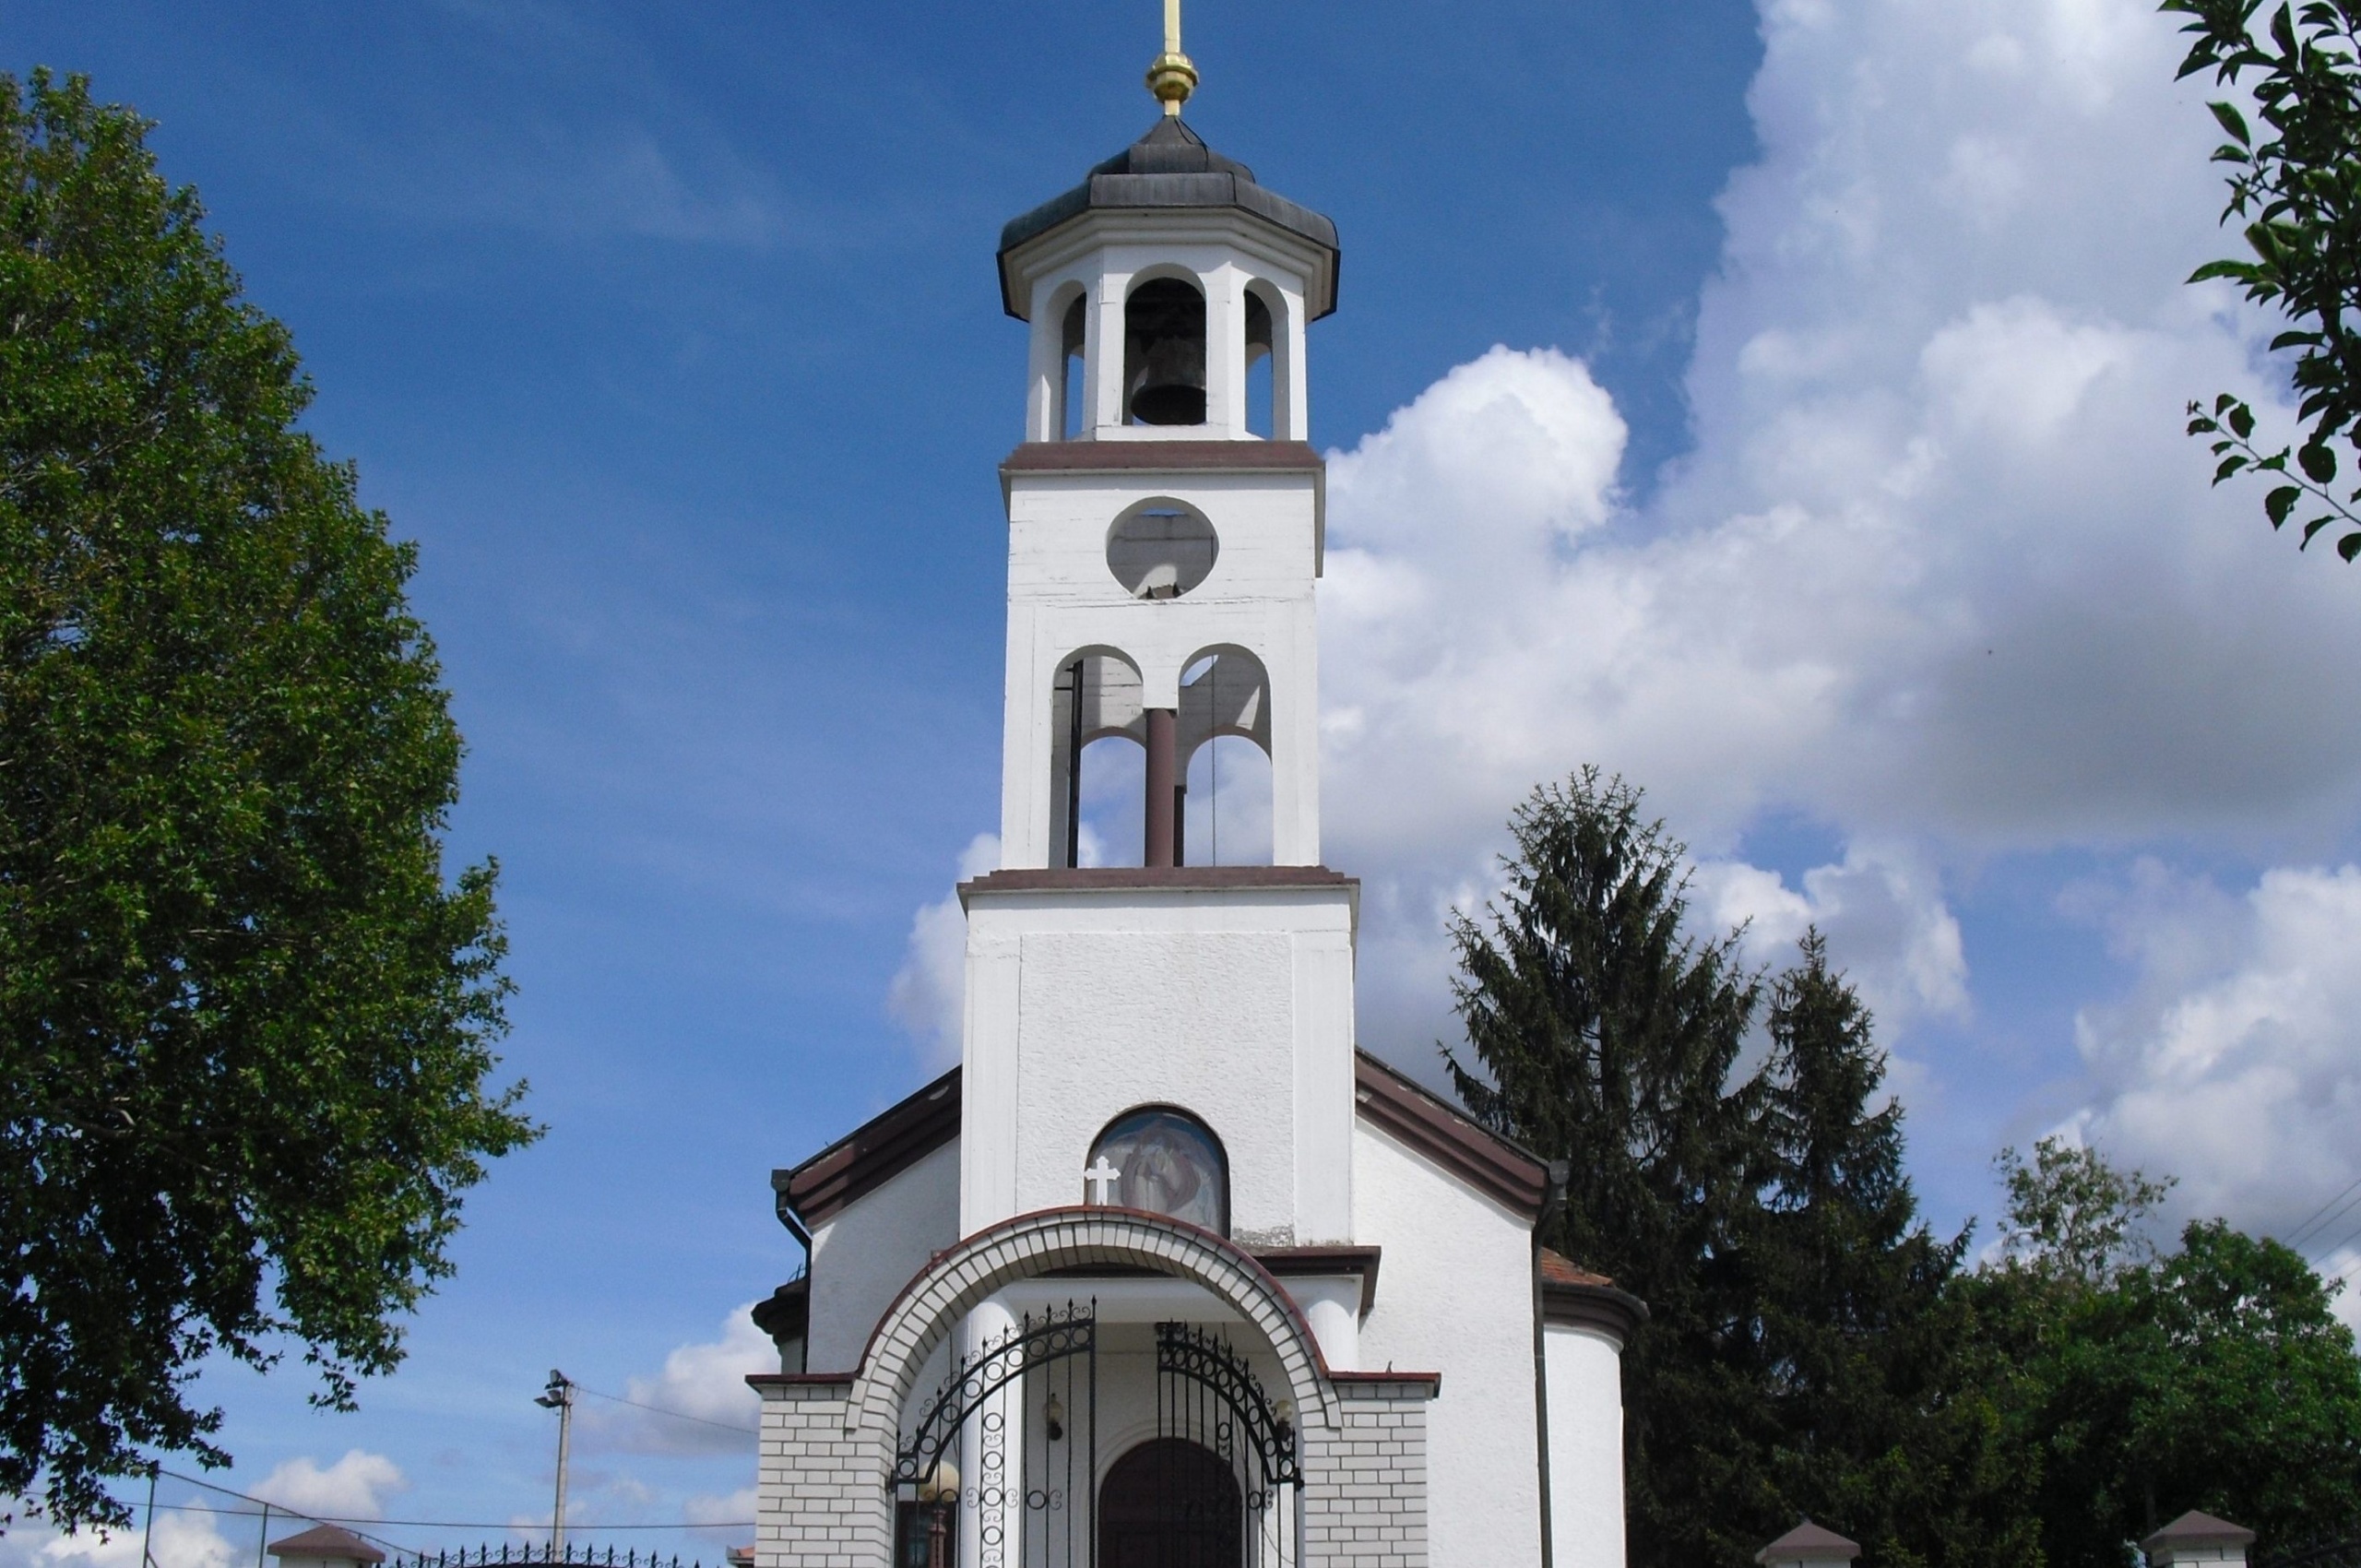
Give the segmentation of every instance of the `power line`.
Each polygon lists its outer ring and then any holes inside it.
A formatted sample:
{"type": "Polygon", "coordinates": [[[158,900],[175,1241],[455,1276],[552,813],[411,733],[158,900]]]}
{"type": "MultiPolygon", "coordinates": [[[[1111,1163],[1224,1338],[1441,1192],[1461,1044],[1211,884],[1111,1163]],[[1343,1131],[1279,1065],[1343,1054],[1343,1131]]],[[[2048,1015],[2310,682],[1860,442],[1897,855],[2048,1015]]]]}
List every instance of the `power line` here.
{"type": "Polygon", "coordinates": [[[2311,1254],[2318,1260],[2324,1261],[2341,1250],[2361,1241],[2361,1228],[2356,1228],[2333,1243],[2318,1249],[2311,1254]]]}
{"type": "MultiPolygon", "coordinates": [[[[158,1467],[155,1473],[256,1505],[274,1513],[318,1523],[356,1526],[511,1530],[518,1527],[513,1520],[485,1522],[415,1519],[393,1519],[315,1515],[301,1511],[210,1481],[158,1467]]],[[[737,1529],[753,1528],[753,1521],[705,1524],[626,1524],[585,1526],[580,1528],[610,1531],[631,1530],[737,1529]]],[[[193,1504],[154,1503],[152,1507],[169,1511],[222,1512],[193,1504]]]]}
{"type": "Polygon", "coordinates": [[[2347,1199],[2361,1194],[2361,1178],[2356,1178],[2353,1183],[2326,1201],[2285,1237],[2285,1245],[2297,1246],[2308,1232],[2342,1214],[2353,1206],[2347,1199]],[[2336,1214],[2329,1213],[2333,1206],[2336,1214]]]}
{"type": "MultiPolygon", "coordinates": [[[[512,1519],[495,1522],[401,1519],[321,1515],[302,1513],[273,1503],[267,1505],[274,1515],[283,1515],[289,1519],[347,1526],[365,1525],[389,1526],[465,1529],[513,1530],[526,1528],[512,1519]]],[[[609,1531],[737,1529],[753,1528],[754,1521],[726,1521],[706,1524],[605,1524],[583,1526],[570,1523],[569,1529],[609,1531]]],[[[152,1505],[157,1511],[223,1514],[226,1510],[209,1508],[201,1503],[159,1503],[152,1505]]]]}
{"type": "Polygon", "coordinates": [[[572,1386],[580,1391],[609,1401],[679,1420],[751,1436],[759,1436],[759,1429],[728,1422],[715,1420],[610,1394],[575,1383],[572,1386]]]}

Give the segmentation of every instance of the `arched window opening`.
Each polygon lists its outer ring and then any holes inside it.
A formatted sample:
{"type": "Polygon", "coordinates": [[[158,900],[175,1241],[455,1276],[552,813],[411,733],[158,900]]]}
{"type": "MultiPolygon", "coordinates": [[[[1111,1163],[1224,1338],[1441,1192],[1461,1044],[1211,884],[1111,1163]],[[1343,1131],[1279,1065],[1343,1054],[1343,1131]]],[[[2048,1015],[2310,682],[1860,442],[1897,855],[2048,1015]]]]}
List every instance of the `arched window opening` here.
{"type": "Polygon", "coordinates": [[[1110,649],[1082,649],[1056,667],[1051,703],[1050,814],[1048,864],[1069,867],[1142,863],[1145,723],[1139,673],[1129,659],[1110,649]]]}
{"type": "Polygon", "coordinates": [[[1086,314],[1085,298],[1078,294],[1065,311],[1062,322],[1059,405],[1061,410],[1056,423],[1061,440],[1077,439],[1086,420],[1085,407],[1085,356],[1086,314]]]}
{"type": "Polygon", "coordinates": [[[1270,760],[1253,741],[1225,734],[1204,742],[1191,759],[1187,774],[1185,840],[1189,863],[1203,865],[1269,865],[1273,855],[1271,809],[1272,774],[1270,760]]]}
{"type": "Polygon", "coordinates": [[[1184,760],[1175,863],[1222,864],[1270,864],[1273,853],[1270,693],[1266,669],[1253,652],[1224,644],[1202,650],[1183,666],[1176,745],[1184,760]]]}
{"type": "Polygon", "coordinates": [[[1146,1107],[1126,1112],[1109,1124],[1093,1144],[1084,1172],[1085,1202],[1138,1209],[1169,1217],[1226,1236],[1228,1229],[1228,1182],[1226,1156],[1213,1132],[1194,1117],[1171,1107],[1146,1107]]]}
{"type": "Polygon", "coordinates": [[[1149,280],[1133,290],[1126,301],[1124,362],[1125,410],[1133,423],[1162,426],[1204,424],[1206,411],[1206,311],[1204,294],[1191,282],[1170,278],[1149,280]]]}
{"type": "Polygon", "coordinates": [[[1218,557],[1218,535],[1202,514],[1177,502],[1155,499],[1125,511],[1109,529],[1106,558],[1110,572],[1128,593],[1140,599],[1173,599],[1192,590],[1209,576],[1218,557]]]}
{"type": "Polygon", "coordinates": [[[1276,359],[1273,312],[1259,289],[1251,287],[1246,291],[1245,315],[1247,385],[1246,428],[1250,434],[1268,440],[1275,434],[1274,395],[1276,359]]]}

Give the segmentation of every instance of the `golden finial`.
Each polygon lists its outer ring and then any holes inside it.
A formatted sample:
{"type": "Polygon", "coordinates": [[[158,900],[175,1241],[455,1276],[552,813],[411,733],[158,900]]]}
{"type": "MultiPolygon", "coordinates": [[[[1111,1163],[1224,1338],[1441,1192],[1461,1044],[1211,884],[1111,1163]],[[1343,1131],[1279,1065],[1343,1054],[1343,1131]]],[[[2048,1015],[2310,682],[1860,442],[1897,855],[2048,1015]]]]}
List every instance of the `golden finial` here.
{"type": "Polygon", "coordinates": [[[1180,50],[1180,0],[1164,0],[1164,51],[1150,65],[1145,80],[1151,93],[1162,103],[1164,114],[1178,117],[1181,105],[1192,94],[1198,84],[1198,74],[1192,61],[1180,50]]]}

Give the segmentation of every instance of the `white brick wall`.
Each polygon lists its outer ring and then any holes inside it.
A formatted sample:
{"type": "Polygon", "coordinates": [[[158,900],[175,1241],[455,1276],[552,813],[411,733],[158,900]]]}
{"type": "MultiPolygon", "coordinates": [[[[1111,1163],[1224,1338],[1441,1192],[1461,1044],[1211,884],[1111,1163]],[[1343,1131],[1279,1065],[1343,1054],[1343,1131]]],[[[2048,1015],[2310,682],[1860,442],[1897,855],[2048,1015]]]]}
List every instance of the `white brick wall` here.
{"type": "Polygon", "coordinates": [[[892,1458],[884,1442],[861,1431],[848,1431],[849,1376],[843,1379],[765,1379],[756,1384],[762,1401],[755,1550],[757,1568],[884,1568],[892,1551],[891,1503],[883,1483],[892,1458]]]}
{"type": "Polygon", "coordinates": [[[1425,1568],[1428,1562],[1427,1487],[1427,1405],[1436,1388],[1428,1379],[1376,1380],[1362,1378],[1340,1384],[1336,1429],[1304,1432],[1304,1568],[1425,1568]]]}

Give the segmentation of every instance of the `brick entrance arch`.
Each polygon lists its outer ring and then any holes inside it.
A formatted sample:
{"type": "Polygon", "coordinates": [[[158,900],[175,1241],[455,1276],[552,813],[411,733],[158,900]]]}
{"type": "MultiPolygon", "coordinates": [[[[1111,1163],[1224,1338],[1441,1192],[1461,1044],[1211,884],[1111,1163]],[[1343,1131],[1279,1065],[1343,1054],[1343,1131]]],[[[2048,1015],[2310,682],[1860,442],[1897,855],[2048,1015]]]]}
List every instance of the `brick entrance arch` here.
{"type": "Polygon", "coordinates": [[[855,1373],[750,1377],[765,1399],[757,1508],[756,1568],[892,1568],[894,1520],[890,1478],[903,1404],[927,1357],[973,1307],[1012,1282],[1065,1268],[1143,1267],[1199,1284],[1240,1314],[1275,1352],[1297,1408],[1302,1469],[1301,1568],[1352,1563],[1416,1568],[1426,1561],[1426,1407],[1440,1386],[1432,1373],[1328,1373],[1307,1324],[1278,1284],[1252,1257],[1218,1236],[1163,1217],[1121,1208],[1056,1209],[1010,1219],[969,1238],[936,1259],[905,1289],[875,1330],[855,1373]]]}
{"type": "Polygon", "coordinates": [[[905,1289],[875,1328],[853,1380],[848,1405],[848,1426],[891,1435],[921,1365],[967,1312],[1008,1284],[1061,1269],[1101,1266],[1142,1267],[1198,1284],[1234,1311],[1267,1341],[1281,1364],[1303,1426],[1333,1425],[1335,1391],[1308,1325],[1279,1283],[1252,1257],[1221,1236],[1168,1218],[1134,1210],[1091,1206],[1053,1209],[1014,1218],[979,1232],[940,1255],[905,1289]]]}

